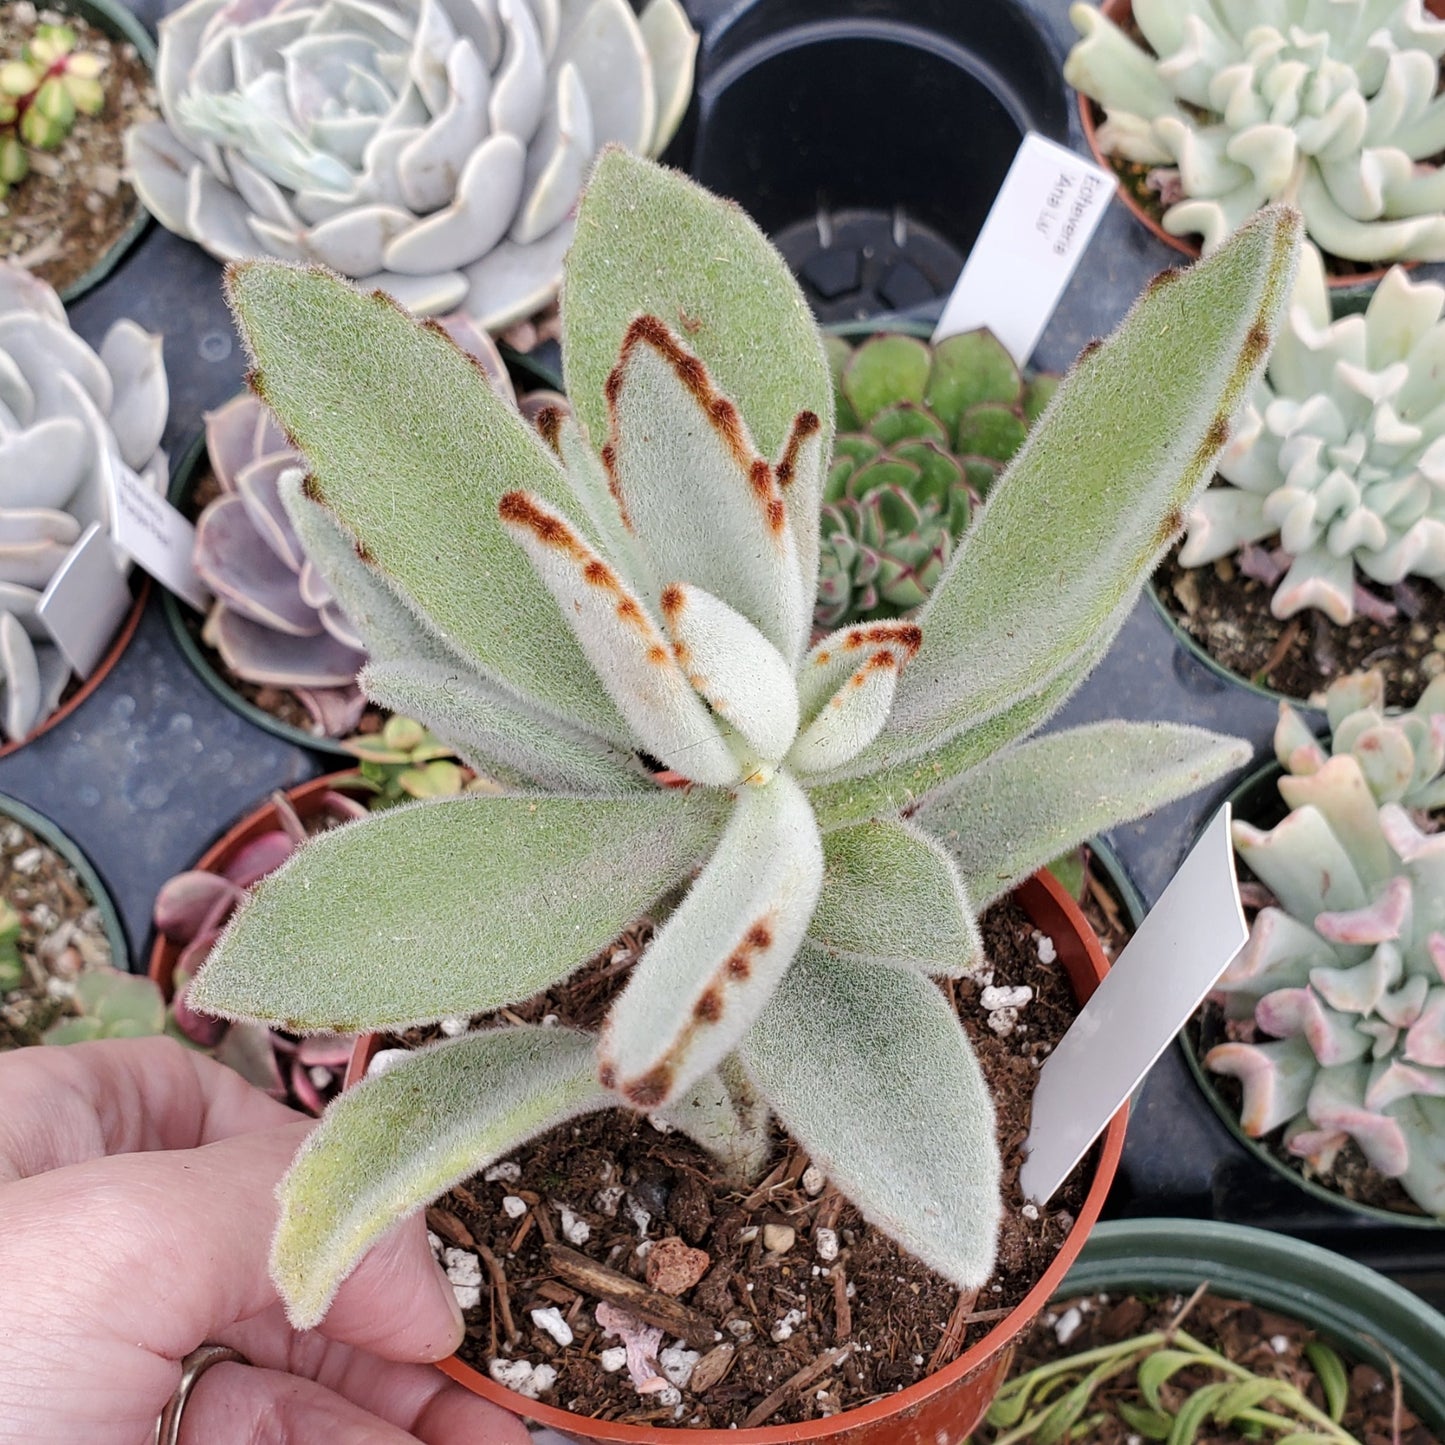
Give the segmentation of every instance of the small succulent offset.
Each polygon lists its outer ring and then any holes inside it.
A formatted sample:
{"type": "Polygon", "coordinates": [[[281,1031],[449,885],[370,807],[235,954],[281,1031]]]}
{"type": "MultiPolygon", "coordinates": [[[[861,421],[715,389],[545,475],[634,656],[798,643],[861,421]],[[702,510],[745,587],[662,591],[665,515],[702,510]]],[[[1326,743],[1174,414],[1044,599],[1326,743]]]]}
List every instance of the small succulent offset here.
{"type": "Polygon", "coordinates": [[[1306,253],[1287,320],[1268,364],[1219,461],[1219,483],[1202,494],[1189,514],[1180,564],[1191,568],[1245,548],[1253,575],[1278,583],[1270,608],[1281,619],[1311,607],[1344,626],[1360,611],[1388,619],[1394,607],[1360,586],[1355,571],[1386,587],[1414,576],[1445,582],[1445,410],[1440,391],[1440,367],[1445,358],[1445,286],[1413,281],[1397,266],[1382,279],[1364,314],[1333,320],[1318,256],[1306,253]],[[1278,534],[1278,550],[1271,556],[1252,545],[1278,534]]]}
{"type": "Polygon", "coordinates": [[[846,623],[894,618],[924,602],[980,502],[1017,449],[1058,383],[1046,374],[1026,381],[1004,347],[986,329],[948,337],[936,346],[906,335],[879,335],[855,349],[840,337],[828,336],[825,343],[833,376],[837,432],[824,490],[816,626],[830,630],[846,623]]]}
{"type": "Polygon", "coordinates": [[[26,146],[41,150],[55,150],[70,132],[79,114],[98,115],[104,105],[104,88],[99,78],[105,65],[99,56],[77,49],[77,34],[69,25],[41,23],[22,50],[21,58],[0,63],[0,200],[30,172],[26,146]]]}
{"type": "Polygon", "coordinates": [[[490,332],[531,315],[556,294],[581,184],[597,151],[609,141],[658,154],[672,136],[689,101],[697,39],[678,0],[649,0],[639,17],[625,0],[375,0],[191,0],[161,22],[157,78],[163,120],[132,128],[125,147],[136,190],[162,224],[224,260],[268,255],[321,264],[385,290],[419,315],[463,311],[490,332]]]}
{"type": "Polygon", "coordinates": [[[343,741],[342,746],[358,759],[360,776],[376,791],[368,804],[372,811],[412,800],[452,796],[465,790],[492,791],[495,785],[476,776],[455,758],[453,750],[412,719],[394,715],[386,720],[378,734],[356,736],[343,741]]]}
{"type": "Polygon", "coordinates": [[[1200,234],[1206,254],[1260,206],[1279,200],[1299,206],[1311,241],[1334,256],[1365,262],[1445,259],[1445,174],[1427,161],[1445,148],[1445,113],[1437,96],[1445,24],[1422,11],[1422,0],[1133,0],[1132,16],[1153,54],[1090,5],[1073,4],[1069,16],[1083,39],[1068,56],[1064,77],[1108,113],[1097,135],[1102,151],[1158,170],[1152,176],[1166,205],[1162,225],[1172,235],[1200,234]]]}
{"type": "Polygon", "coordinates": [[[25,965],[20,949],[20,942],[23,924],[19,913],[8,900],[0,899],[0,993],[18,987],[27,976],[25,965]]]}
{"type": "Polygon", "coordinates": [[[35,612],[46,587],[91,525],[109,528],[113,472],[127,470],[156,492],[164,492],[168,462],[159,444],[169,408],[160,338],[123,319],[109,329],[97,354],[71,328],[55,290],[20,267],[0,261],[0,677],[4,686],[2,729],[8,739],[24,738],[57,704],[71,671],[35,612]]]}
{"type": "Polygon", "coordinates": [[[314,477],[284,495],[317,560],[367,611],[368,691],[427,726],[509,791],[401,805],[315,839],[249,895],[192,986],[195,1008],[311,1029],[378,1030],[502,1009],[560,982],[700,870],[643,953],[598,1037],[565,1028],[494,1026],[416,1052],[334,1103],[284,1183],[272,1268],[293,1319],[313,1324],[368,1245],[398,1218],[539,1132],[585,1112],[620,1105],[663,1116],[744,1175],[764,1164],[773,1113],[866,1216],[950,1280],[977,1288],[991,1271],[1001,1206],[992,1106],[962,1025],[930,975],[963,976],[983,964],[975,911],[1082,837],[1213,779],[1248,756],[1243,744],[1185,727],[1110,722],[1025,742],[1101,657],[1200,485],[1265,354],[1289,287],[1300,232],[1294,212],[1271,211],[1215,257],[1144,299],[1112,340],[1080,362],[993,493],[918,618],[848,627],[809,647],[833,390],[821,339],[787,266],[745,215],[679,176],[614,148],[601,157],[583,200],[563,294],[564,357],[572,416],[546,411],[529,430],[444,338],[322,273],[264,262],[232,268],[229,292],[253,354],[255,383],[314,464],[314,477]],[[1142,426],[1133,397],[1142,377],[1155,398],[1142,426]],[[643,760],[691,783],[660,788],[643,760]]]}
{"type": "Polygon", "coordinates": [[[1239,821],[1234,826],[1235,849],[1277,900],[1256,915],[1249,941],[1216,986],[1230,1018],[1249,1019],[1276,1042],[1219,1044],[1204,1059],[1209,1069],[1239,1078],[1244,1090],[1242,1125],[1255,1138],[1285,1125],[1289,1152],[1324,1170],[1351,1138],[1374,1168],[1395,1179],[1425,1211],[1445,1216],[1445,833],[1422,830],[1426,812],[1445,806],[1445,679],[1434,682],[1410,712],[1386,716],[1380,673],[1343,677],[1325,694],[1333,738],[1329,756],[1294,710],[1282,703],[1274,744],[1285,773],[1278,790],[1292,811],[1269,833],[1239,821]]]}

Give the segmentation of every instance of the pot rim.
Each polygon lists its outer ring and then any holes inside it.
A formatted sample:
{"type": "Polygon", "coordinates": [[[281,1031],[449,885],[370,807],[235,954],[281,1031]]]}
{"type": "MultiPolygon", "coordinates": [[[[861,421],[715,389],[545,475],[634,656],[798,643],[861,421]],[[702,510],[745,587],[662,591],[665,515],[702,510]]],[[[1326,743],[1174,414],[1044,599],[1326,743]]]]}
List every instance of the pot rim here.
{"type": "Polygon", "coordinates": [[[112,670],[137,631],[151,590],[151,579],[142,573],[130,607],[110,645],[90,676],[84,680],[75,693],[39,722],[25,737],[9,741],[0,747],[0,758],[5,758],[25,747],[68,718],[93,695],[112,670]]]}
{"type": "MultiPolygon", "coordinates": [[[[1316,1200],[1378,1223],[1425,1231],[1445,1231],[1445,1218],[1424,1214],[1416,1215],[1354,1200],[1309,1178],[1279,1158],[1259,1140],[1243,1132],[1238,1114],[1216,1089],[1213,1079],[1192,1045],[1187,1024],[1176,1037],[1188,1068],[1205,1097],[1234,1139],[1254,1158],[1316,1200]]],[[[1252,772],[1231,791],[1227,801],[1236,807],[1285,771],[1277,760],[1269,760],[1252,772]]]]}
{"type": "MultiPolygon", "coordinates": [[[[1326,271],[1326,280],[1332,300],[1339,301],[1349,298],[1359,300],[1366,299],[1394,265],[1416,269],[1421,263],[1418,259],[1385,263],[1366,272],[1345,276],[1336,276],[1326,271]]],[[[1202,252],[1199,243],[1186,240],[1167,231],[1138,201],[1127,187],[1121,184],[1117,187],[1117,196],[1140,223],[1161,242],[1191,262],[1200,259],[1202,252]]],[[[1076,91],[1078,111],[1085,140],[1096,162],[1110,171],[1114,171],[1113,158],[1103,152],[1098,143],[1094,111],[1104,109],[1082,91],[1076,91]]],[[[1105,16],[1118,24],[1121,16],[1132,13],[1132,0],[1098,0],[1098,7],[1105,16]]]]}
{"type": "MultiPolygon", "coordinates": [[[[156,45],[149,33],[129,9],[115,0],[54,0],[55,8],[79,17],[116,40],[132,44],[154,82],[157,54],[156,45]]],[[[137,194],[134,201],[136,213],[129,224],[84,273],[58,292],[61,302],[67,306],[98,285],[112,273],[151,224],[152,218],[137,194]]]]}
{"type": "Polygon", "coordinates": [[[99,874],[77,843],[53,820],[11,795],[0,793],[0,815],[7,816],[29,831],[60,856],[75,872],[101,917],[105,935],[111,949],[113,967],[130,972],[130,951],[125,931],[115,904],[99,874]]]}
{"type": "MultiPolygon", "coordinates": [[[[214,666],[187,625],[182,608],[188,606],[168,590],[163,590],[161,601],[173,638],[194,672],[216,697],[229,708],[259,728],[294,745],[339,761],[354,758],[337,739],[308,732],[283,721],[246,699],[226,676],[214,666]]],[[[200,467],[207,454],[204,428],[192,441],[173,471],[167,494],[169,503],[181,511],[194,488],[200,467]]]]}
{"type": "MultiPolygon", "coordinates": [[[[1009,1345],[1043,1307],[1077,1257],[1099,1217],[1122,1154],[1128,1107],[1126,1102],[1113,1117],[1093,1146],[1099,1148],[1099,1159],[1084,1202],[1057,1256],[1018,1305],[942,1370],[893,1395],[839,1415],[810,1422],[745,1429],[682,1430],[599,1421],[517,1395],[453,1356],[436,1363],[439,1369],[480,1396],[528,1420],[565,1432],[576,1431],[620,1445],[677,1445],[685,1439],[703,1445],[791,1445],[844,1439],[850,1430],[883,1422],[919,1407],[981,1369],[1009,1345]]],[[[1076,903],[1046,870],[1040,870],[1016,890],[1033,894],[1033,903],[1024,905],[1036,924],[1047,931],[1066,926],[1074,931],[1083,946],[1091,983],[1079,991],[1083,1003],[1109,969],[1095,934],[1076,903]]],[[[360,1081],[379,1040],[375,1034],[359,1036],[346,1076],[345,1089],[360,1081]]]]}
{"type": "Polygon", "coordinates": [[[1236,1223],[1190,1219],[1146,1218],[1109,1221],[1098,1225],[1056,1298],[1087,1292],[1164,1286],[1188,1290],[1207,1278],[1214,1293],[1243,1297],[1320,1329],[1387,1371],[1393,1359],[1413,1393],[1412,1408],[1424,1407],[1435,1430],[1445,1430],[1445,1382],[1438,1365],[1445,1352],[1445,1318],[1405,1288],[1363,1264],[1321,1246],[1280,1233],[1236,1223]]]}
{"type": "MultiPolygon", "coordinates": [[[[213,872],[241,846],[270,824],[275,814],[276,806],[268,799],[248,811],[212,842],[191,866],[189,871],[213,872]]],[[[354,790],[368,797],[372,791],[355,769],[316,775],[303,782],[281,789],[303,817],[307,816],[305,806],[325,792],[354,790]]],[[[152,942],[148,956],[147,975],[160,985],[167,998],[171,995],[174,972],[182,947],[161,935],[151,922],[152,942]]]]}

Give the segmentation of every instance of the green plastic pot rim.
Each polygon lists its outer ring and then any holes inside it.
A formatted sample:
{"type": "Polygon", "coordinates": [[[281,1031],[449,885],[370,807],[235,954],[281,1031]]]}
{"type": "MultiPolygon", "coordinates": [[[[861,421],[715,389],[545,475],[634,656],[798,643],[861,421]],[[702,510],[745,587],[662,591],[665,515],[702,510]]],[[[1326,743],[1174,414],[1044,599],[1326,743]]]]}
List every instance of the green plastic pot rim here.
{"type": "MultiPolygon", "coordinates": [[[[1383,278],[1395,264],[1409,270],[1422,264],[1417,259],[1397,262],[1387,262],[1367,272],[1344,276],[1325,274],[1331,301],[1354,309],[1367,301],[1383,278]]],[[[1119,184],[1116,196],[1143,226],[1161,242],[1184,257],[1187,265],[1201,258],[1201,245],[1168,232],[1138,201],[1125,185],[1119,184]]],[[[1113,159],[1104,153],[1098,144],[1094,110],[1095,102],[1081,91],[1076,93],[1080,120],[1085,139],[1098,165],[1113,173],[1113,159]]],[[[1099,8],[1104,15],[1116,24],[1132,12],[1132,0],[1100,0],[1099,8]]],[[[1436,12],[1440,0],[1428,0],[1427,7],[1436,12]]]]}
{"type": "MultiPolygon", "coordinates": [[[[1236,1141],[1254,1158],[1276,1174],[1315,1199],[1345,1211],[1380,1223],[1426,1231],[1445,1230],[1445,1219],[1423,1214],[1415,1215],[1355,1201],[1307,1177],[1280,1159],[1260,1141],[1244,1133],[1237,1114],[1215,1088],[1213,1079],[1191,1045],[1186,1028],[1180,1031],[1177,1040],[1189,1070],[1209,1103],[1236,1141]]],[[[1269,761],[1250,774],[1231,791],[1228,801],[1233,806],[1284,772],[1278,761],[1269,761]]]]}
{"type": "Polygon", "coordinates": [[[1388,1373],[1388,1360],[1398,1365],[1411,1397],[1411,1406],[1429,1420],[1435,1432],[1445,1430],[1445,1318],[1406,1289],[1365,1266],[1322,1247],[1275,1232],[1227,1222],[1184,1219],[1124,1219],[1098,1225],[1054,1299],[1083,1294],[1164,1288],[1189,1291],[1207,1279],[1214,1294],[1250,1300],[1315,1328],[1388,1373]]]}
{"type": "Polygon", "coordinates": [[[1257,683],[1226,667],[1210,654],[1178,621],[1162,599],[1152,575],[1146,583],[1145,593],[1180,645],[1216,676],[1232,685],[1277,704],[1283,702],[1299,710],[1315,715],[1316,727],[1324,717],[1326,711],[1320,706],[1298,697],[1279,692],[1265,685],[1257,683]]]}
{"type": "MultiPolygon", "coordinates": [[[[130,10],[115,0],[48,0],[56,9],[79,17],[116,40],[132,44],[154,80],[157,52],[155,42],[130,10]]],[[[149,226],[152,218],[137,195],[134,202],[137,213],[126,228],[82,275],[58,292],[61,302],[69,305],[109,276],[149,226]]]]}
{"type": "MultiPolygon", "coordinates": [[[[225,705],[256,726],[294,745],[337,759],[351,759],[352,755],[335,739],[307,732],[284,722],[249,701],[214,667],[187,626],[182,610],[186,605],[167,589],[162,589],[162,603],[173,637],[192,668],[202,681],[225,705]]],[[[207,451],[204,430],[189,446],[173,473],[166,498],[174,506],[181,510],[195,483],[197,471],[207,451]]]]}
{"type": "Polygon", "coordinates": [[[130,951],[118,911],[98,873],[77,844],[53,821],[17,799],[0,793],[0,814],[8,817],[29,831],[64,859],[74,872],[100,914],[115,968],[130,970],[130,951]]]}

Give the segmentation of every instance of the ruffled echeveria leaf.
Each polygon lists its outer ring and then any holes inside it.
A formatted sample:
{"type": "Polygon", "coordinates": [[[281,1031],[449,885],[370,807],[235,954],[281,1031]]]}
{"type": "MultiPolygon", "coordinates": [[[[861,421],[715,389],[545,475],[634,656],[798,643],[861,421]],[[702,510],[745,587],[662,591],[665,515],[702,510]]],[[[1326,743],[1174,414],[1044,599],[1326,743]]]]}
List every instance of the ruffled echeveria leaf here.
{"type": "Polygon", "coordinates": [[[549,1127],[610,1104],[613,1098],[596,1083],[592,1037],[572,1030],[516,1026],[443,1042],[418,1052],[337,1099],[301,1149],[288,1174],[271,1262],[293,1325],[308,1329],[320,1321],[337,1289],[372,1244],[399,1219],[549,1127]]]}

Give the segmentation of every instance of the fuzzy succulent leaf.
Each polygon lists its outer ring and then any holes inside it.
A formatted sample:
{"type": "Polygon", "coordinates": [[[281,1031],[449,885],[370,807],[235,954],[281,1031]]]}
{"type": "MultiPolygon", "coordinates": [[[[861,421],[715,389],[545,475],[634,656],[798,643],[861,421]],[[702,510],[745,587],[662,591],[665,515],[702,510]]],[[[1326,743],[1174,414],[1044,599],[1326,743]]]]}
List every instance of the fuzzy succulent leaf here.
{"type": "Polygon", "coordinates": [[[992,1269],[999,1204],[1000,1170],[991,1144],[993,1109],[983,1077],[961,1025],[935,985],[920,974],[834,958],[805,945],[770,1005],[743,1041],[740,1058],[764,1097],[822,1170],[870,1220],[964,1290],[981,1286],[992,1269]]]}
{"type": "Polygon", "coordinates": [[[1209,476],[1213,460],[1228,438],[1229,420],[1262,367],[1289,294],[1299,243],[1298,213],[1272,209],[1241,230],[1232,246],[1148,292],[1103,346],[1082,358],[992,494],[921,614],[924,645],[905,673],[884,735],[847,768],[855,776],[920,755],[1010,706],[1105,642],[1181,525],[1184,508],[1209,476]],[[1068,528],[1040,528],[1041,508],[1070,516],[1068,528]],[[1148,377],[1152,404],[1140,413],[1137,384],[1148,377]]]}
{"type": "Polygon", "coordinates": [[[520,486],[563,511],[571,496],[559,463],[456,345],[439,332],[419,327],[381,293],[364,296],[319,271],[249,262],[228,271],[228,292],[252,349],[255,386],[314,465],[313,499],[324,501],[352,533],[365,540],[375,564],[480,671],[560,717],[624,743],[629,736],[612,703],[596,686],[576,639],[560,622],[554,602],[515,545],[494,522],[501,494],[520,486]],[[506,620],[491,619],[469,605],[469,597],[493,588],[510,599],[506,620]],[[359,394],[374,404],[355,410],[348,403],[359,394]],[[482,455],[495,458],[493,466],[477,467],[482,455]],[[413,385],[397,386],[397,375],[411,377],[413,385]]]}
{"type": "Polygon", "coordinates": [[[419,719],[479,771],[507,778],[515,776],[554,791],[612,794],[641,790],[647,783],[632,757],[591,736],[547,719],[496,689],[471,672],[446,663],[397,660],[371,663],[360,676],[367,696],[395,713],[419,719]]]}
{"type": "Polygon", "coordinates": [[[958,866],[968,895],[979,908],[1004,894],[1068,847],[1202,787],[1249,761],[1250,749],[1244,742],[1200,729],[1161,723],[1132,724],[1112,722],[1078,727],[1019,744],[988,759],[932,794],[914,815],[919,827],[942,842],[958,866]]]}
{"type": "Polygon", "coordinates": [[[665,1106],[730,1054],[776,990],[804,936],[823,878],[823,851],[804,791],[784,773],[764,788],[744,788],[707,867],[646,950],[609,1013],[599,1049],[603,1080],[641,1109],[665,1106]]]}
{"type": "Polygon", "coordinates": [[[825,873],[818,905],[808,928],[809,944],[826,954],[861,962],[914,969],[934,976],[961,977],[971,972],[983,959],[983,945],[970,898],[957,868],[941,845],[905,821],[880,818],[828,832],[823,839],[825,873]]]}
{"type": "Polygon", "coordinates": [[[604,799],[468,796],[400,807],[320,836],[257,886],[236,914],[191,988],[193,1008],[265,1020],[299,1031],[358,1032],[461,1016],[517,1002],[568,975],[705,859],[722,830],[726,799],[703,793],[604,799]]]}
{"type": "Polygon", "coordinates": [[[569,258],[563,332],[566,390],[597,448],[610,432],[605,387],[634,318],[649,313],[680,329],[710,372],[715,388],[735,404],[764,458],[786,461],[799,412],[810,412],[822,422],[821,432],[799,447],[787,493],[787,513],[805,586],[811,586],[817,559],[817,521],[822,483],[822,440],[831,434],[833,412],[830,373],[807,303],[783,260],[738,207],[721,207],[705,192],[679,189],[665,171],[644,167],[618,150],[604,151],[593,173],[569,258]],[[659,228],[655,218],[666,214],[668,226],[659,228]]]}
{"type": "Polygon", "coordinates": [[[417,1052],[338,1098],[295,1157],[282,1186],[280,1218],[271,1253],[271,1268],[296,1328],[310,1328],[322,1319],[337,1289],[372,1244],[400,1220],[466,1177],[552,1126],[609,1104],[612,1098],[596,1083],[592,1037],[572,1030],[519,1027],[493,1030],[443,1042],[417,1052]]]}

